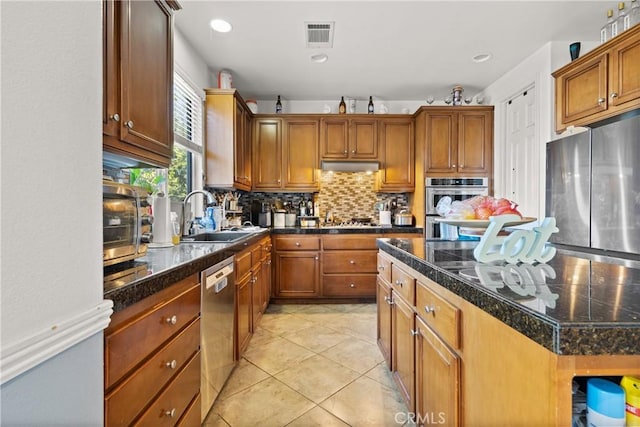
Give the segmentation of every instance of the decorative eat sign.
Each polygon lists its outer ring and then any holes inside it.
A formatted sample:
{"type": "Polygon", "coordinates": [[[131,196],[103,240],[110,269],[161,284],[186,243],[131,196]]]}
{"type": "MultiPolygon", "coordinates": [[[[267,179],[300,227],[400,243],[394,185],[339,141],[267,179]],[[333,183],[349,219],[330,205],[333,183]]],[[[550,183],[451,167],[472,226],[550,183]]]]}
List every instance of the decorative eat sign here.
{"type": "Polygon", "coordinates": [[[500,215],[490,217],[490,223],[479,243],[474,250],[474,256],[478,262],[488,263],[496,261],[505,261],[509,263],[516,263],[520,262],[530,264],[536,262],[545,263],[554,257],[556,249],[550,246],[545,246],[551,234],[559,231],[554,217],[545,218],[541,225],[530,230],[519,229],[514,231],[508,236],[497,236],[505,224],[521,219],[516,215],[500,215]]]}

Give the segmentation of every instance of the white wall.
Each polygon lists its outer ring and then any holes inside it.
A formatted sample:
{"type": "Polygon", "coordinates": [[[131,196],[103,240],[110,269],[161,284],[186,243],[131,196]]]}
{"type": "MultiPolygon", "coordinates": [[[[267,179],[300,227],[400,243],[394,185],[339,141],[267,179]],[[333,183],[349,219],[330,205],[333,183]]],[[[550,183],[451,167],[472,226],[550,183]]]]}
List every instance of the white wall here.
{"type": "MultiPolygon", "coordinates": [[[[192,85],[201,89],[215,87],[216,83],[213,74],[202,59],[174,25],[174,62],[175,70],[192,85]]],[[[201,95],[204,97],[204,93],[201,95]]]]}
{"type": "Polygon", "coordinates": [[[102,82],[102,6],[100,1],[37,2],[3,1],[1,5],[2,99],[2,131],[0,163],[0,293],[1,353],[0,425],[102,424],[103,381],[102,330],[109,320],[110,304],[103,301],[102,266],[101,140],[102,82]]]}

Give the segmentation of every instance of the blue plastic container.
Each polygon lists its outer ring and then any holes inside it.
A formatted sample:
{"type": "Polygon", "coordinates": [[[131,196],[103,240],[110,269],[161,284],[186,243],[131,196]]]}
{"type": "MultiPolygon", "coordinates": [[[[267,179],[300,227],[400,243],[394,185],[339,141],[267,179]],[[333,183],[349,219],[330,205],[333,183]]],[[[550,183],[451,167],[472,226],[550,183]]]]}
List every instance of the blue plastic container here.
{"type": "Polygon", "coordinates": [[[600,378],[590,378],[587,382],[587,422],[590,427],[624,427],[625,423],[625,396],[624,389],[616,383],[600,378]]]}

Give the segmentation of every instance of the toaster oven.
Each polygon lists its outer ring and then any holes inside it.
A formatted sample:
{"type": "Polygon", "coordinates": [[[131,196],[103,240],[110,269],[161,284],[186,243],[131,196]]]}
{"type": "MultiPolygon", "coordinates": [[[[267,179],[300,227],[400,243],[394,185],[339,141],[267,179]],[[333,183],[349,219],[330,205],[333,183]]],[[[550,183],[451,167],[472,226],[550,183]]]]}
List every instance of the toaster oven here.
{"type": "Polygon", "coordinates": [[[103,266],[108,266],[131,260],[146,254],[148,244],[152,239],[151,227],[153,220],[151,213],[151,206],[148,200],[149,194],[142,188],[114,182],[103,180],[103,266]]]}

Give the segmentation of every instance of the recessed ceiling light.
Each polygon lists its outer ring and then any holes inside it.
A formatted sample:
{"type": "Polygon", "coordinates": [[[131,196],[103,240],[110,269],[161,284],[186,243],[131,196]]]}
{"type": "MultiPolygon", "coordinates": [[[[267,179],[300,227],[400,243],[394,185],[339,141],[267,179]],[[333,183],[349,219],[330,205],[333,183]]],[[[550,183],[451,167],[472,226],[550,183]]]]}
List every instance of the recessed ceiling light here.
{"type": "Polygon", "coordinates": [[[212,29],[218,32],[226,33],[231,31],[232,27],[230,23],[224,20],[220,19],[214,19],[210,21],[210,25],[212,29]]]}
{"type": "Polygon", "coordinates": [[[310,57],[311,61],[318,63],[323,63],[327,61],[329,56],[323,53],[321,54],[315,54],[310,57]]]}
{"type": "Polygon", "coordinates": [[[481,53],[483,54],[478,54],[472,57],[472,60],[477,63],[485,62],[492,58],[492,54],[488,53],[481,53]]]}

